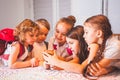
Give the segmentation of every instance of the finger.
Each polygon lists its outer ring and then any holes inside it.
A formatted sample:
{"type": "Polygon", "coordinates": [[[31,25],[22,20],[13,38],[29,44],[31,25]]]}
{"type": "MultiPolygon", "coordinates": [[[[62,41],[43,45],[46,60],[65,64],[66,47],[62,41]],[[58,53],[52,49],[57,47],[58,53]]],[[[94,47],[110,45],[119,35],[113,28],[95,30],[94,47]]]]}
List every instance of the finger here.
{"type": "Polygon", "coordinates": [[[48,57],[49,54],[45,52],[42,52],[43,55],[48,57]]]}
{"type": "Polygon", "coordinates": [[[102,68],[98,63],[95,63],[95,64],[98,69],[99,70],[103,69],[102,68]]]}
{"type": "Polygon", "coordinates": [[[54,50],[54,56],[57,56],[56,50],[54,50]]]}
{"type": "Polygon", "coordinates": [[[88,67],[88,71],[87,71],[90,75],[95,76],[96,72],[96,70],[95,72],[91,65],[88,67]]]}
{"type": "Polygon", "coordinates": [[[35,67],[34,66],[33,62],[31,67],[35,67]]]}
{"type": "Polygon", "coordinates": [[[47,59],[48,61],[48,57],[44,55],[43,56],[43,57],[46,63],[47,61],[48,63],[47,59]]]}
{"type": "Polygon", "coordinates": [[[94,64],[92,64],[90,65],[92,69],[94,72],[98,72],[99,71],[98,67],[94,64]]]}

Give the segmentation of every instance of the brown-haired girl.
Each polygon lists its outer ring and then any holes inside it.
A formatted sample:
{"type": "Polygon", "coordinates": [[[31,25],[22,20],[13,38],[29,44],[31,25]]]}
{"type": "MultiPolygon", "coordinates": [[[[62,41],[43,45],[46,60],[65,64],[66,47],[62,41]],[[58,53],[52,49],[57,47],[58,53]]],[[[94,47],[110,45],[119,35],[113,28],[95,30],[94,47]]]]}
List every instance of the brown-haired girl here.
{"type": "Polygon", "coordinates": [[[48,43],[49,42],[45,41],[47,37],[48,33],[50,29],[50,25],[48,21],[46,19],[40,18],[42,19],[38,19],[34,22],[39,26],[40,29],[40,32],[37,40],[34,44],[33,47],[34,45],[33,52],[33,57],[38,58],[40,62],[39,61],[39,66],[40,64],[41,66],[44,61],[41,51],[42,53],[43,51],[48,49],[48,43]]]}

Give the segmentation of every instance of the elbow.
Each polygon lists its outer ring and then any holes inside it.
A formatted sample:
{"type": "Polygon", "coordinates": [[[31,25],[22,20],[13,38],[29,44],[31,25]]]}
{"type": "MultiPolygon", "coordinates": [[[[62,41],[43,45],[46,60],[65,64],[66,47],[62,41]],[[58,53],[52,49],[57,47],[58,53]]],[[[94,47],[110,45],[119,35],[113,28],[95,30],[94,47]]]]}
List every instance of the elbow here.
{"type": "Polygon", "coordinates": [[[9,65],[7,66],[11,69],[13,69],[15,68],[11,65],[9,65]]]}
{"type": "Polygon", "coordinates": [[[11,69],[16,69],[16,68],[15,64],[10,64],[7,66],[11,69]]]}

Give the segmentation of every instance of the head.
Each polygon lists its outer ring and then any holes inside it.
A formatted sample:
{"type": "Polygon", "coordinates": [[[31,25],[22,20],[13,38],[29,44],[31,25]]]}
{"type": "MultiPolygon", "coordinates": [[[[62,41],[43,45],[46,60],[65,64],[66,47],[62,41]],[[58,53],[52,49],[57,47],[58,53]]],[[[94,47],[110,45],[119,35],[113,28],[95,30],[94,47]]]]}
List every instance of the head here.
{"type": "Polygon", "coordinates": [[[71,47],[72,51],[73,49],[76,54],[77,52],[80,59],[80,63],[81,63],[87,58],[88,54],[87,49],[87,45],[83,37],[84,31],[83,26],[79,25],[78,25],[75,27],[67,34],[66,41],[70,49],[71,47]]]}
{"type": "Polygon", "coordinates": [[[27,19],[23,20],[17,27],[16,25],[15,31],[15,35],[22,44],[27,45],[34,45],[32,44],[36,41],[39,34],[39,27],[36,23],[29,19],[27,19]]]}
{"type": "Polygon", "coordinates": [[[66,42],[66,35],[74,26],[75,21],[76,22],[75,18],[72,18],[75,16],[71,16],[71,18],[69,15],[68,17],[64,17],[59,20],[56,25],[55,32],[55,37],[60,47],[61,46],[66,42]]]}
{"type": "Polygon", "coordinates": [[[101,44],[105,41],[112,35],[111,26],[107,17],[103,15],[95,15],[97,16],[93,16],[87,19],[84,24],[84,32],[85,30],[84,37],[85,39],[88,44],[95,43],[101,44]]]}
{"type": "Polygon", "coordinates": [[[37,23],[40,29],[40,33],[39,36],[37,40],[37,42],[41,42],[45,41],[46,38],[50,29],[50,25],[48,21],[45,19],[39,19],[35,21],[36,25],[37,23]]]}

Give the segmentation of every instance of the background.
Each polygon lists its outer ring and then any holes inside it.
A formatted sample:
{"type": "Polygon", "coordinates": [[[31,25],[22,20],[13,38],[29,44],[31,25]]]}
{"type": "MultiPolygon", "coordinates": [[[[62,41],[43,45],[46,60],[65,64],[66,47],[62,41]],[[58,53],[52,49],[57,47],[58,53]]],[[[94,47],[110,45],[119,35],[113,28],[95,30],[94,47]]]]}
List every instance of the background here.
{"type": "Polygon", "coordinates": [[[113,32],[116,33],[120,33],[120,26],[119,28],[120,23],[119,19],[120,19],[120,0],[0,0],[0,29],[7,27],[14,28],[23,20],[26,18],[28,18],[34,20],[41,18],[44,18],[48,20],[51,26],[51,29],[47,38],[47,40],[52,36],[54,32],[54,28],[57,21],[62,17],[68,17],[66,16],[71,15],[75,16],[77,21],[75,25],[83,25],[83,23],[88,17],[99,14],[103,14],[107,16],[108,16],[109,19],[111,23],[113,32]]]}

